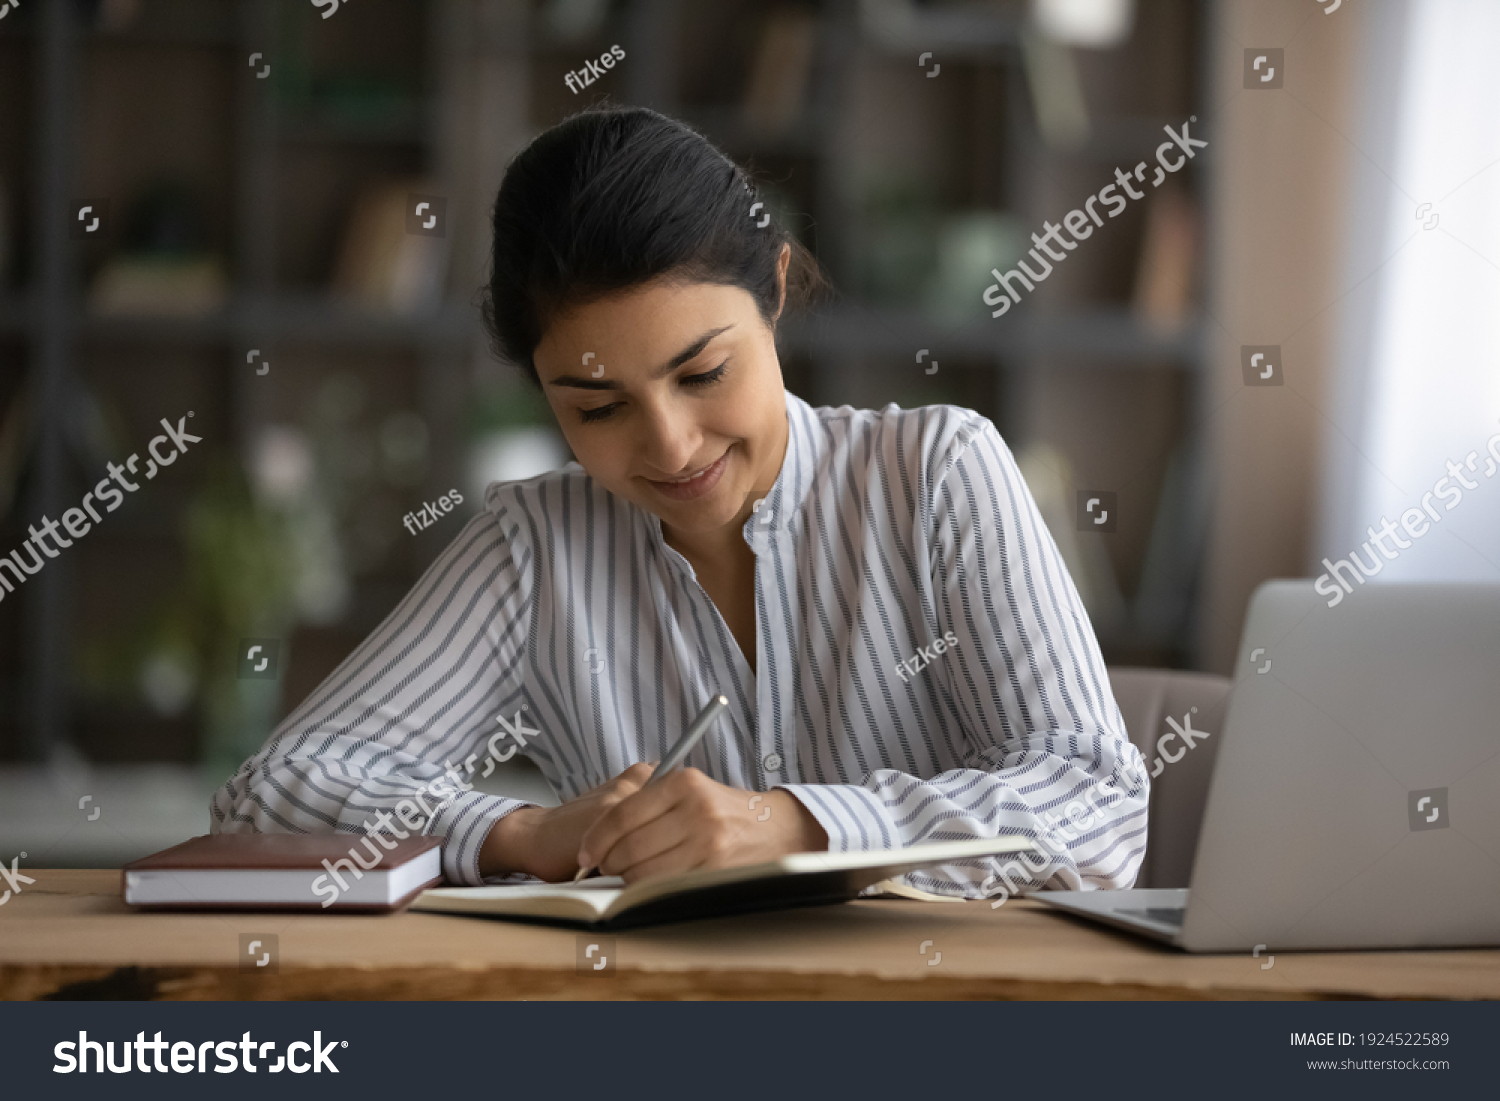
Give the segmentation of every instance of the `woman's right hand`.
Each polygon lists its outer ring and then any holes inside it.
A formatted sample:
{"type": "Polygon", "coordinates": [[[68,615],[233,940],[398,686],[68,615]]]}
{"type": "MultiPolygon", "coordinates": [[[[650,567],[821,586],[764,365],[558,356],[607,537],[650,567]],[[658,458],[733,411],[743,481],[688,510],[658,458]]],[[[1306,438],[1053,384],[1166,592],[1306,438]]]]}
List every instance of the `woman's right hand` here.
{"type": "Polygon", "coordinates": [[[584,834],[605,811],[640,789],[655,771],[655,763],[642,762],[631,766],[614,778],[556,807],[523,807],[498,820],[487,837],[480,851],[479,868],[481,876],[495,876],[518,871],[528,873],[549,882],[569,881],[577,871],[576,857],[584,834]]]}

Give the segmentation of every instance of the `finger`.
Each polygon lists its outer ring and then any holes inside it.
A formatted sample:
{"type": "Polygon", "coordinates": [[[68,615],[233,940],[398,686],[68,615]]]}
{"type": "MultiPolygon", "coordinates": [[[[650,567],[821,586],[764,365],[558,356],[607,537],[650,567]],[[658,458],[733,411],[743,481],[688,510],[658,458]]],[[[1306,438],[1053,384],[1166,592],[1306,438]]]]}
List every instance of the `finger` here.
{"type": "Polygon", "coordinates": [[[733,827],[727,841],[716,845],[712,841],[712,833],[694,829],[682,835],[681,843],[669,849],[610,873],[619,876],[628,883],[653,876],[732,866],[741,862],[735,858],[734,841],[747,830],[746,824],[741,823],[733,827]]]}
{"type": "Polygon", "coordinates": [[[702,864],[702,854],[693,838],[687,838],[675,847],[634,865],[617,874],[629,884],[655,876],[677,874],[693,870],[702,864]]]}
{"type": "Polygon", "coordinates": [[[626,788],[633,790],[637,789],[647,781],[654,770],[654,764],[646,762],[637,762],[613,777],[604,781],[589,791],[596,792],[626,788]]]}
{"type": "Polygon", "coordinates": [[[596,863],[599,857],[607,852],[626,834],[657,818],[679,802],[685,793],[685,786],[678,778],[678,773],[649,788],[643,788],[628,795],[602,813],[586,831],[580,842],[579,857],[580,867],[596,863]]]}
{"type": "Polygon", "coordinates": [[[620,779],[637,790],[647,782],[655,772],[658,762],[638,762],[620,774],[620,779]]]}
{"type": "Polygon", "coordinates": [[[619,875],[624,870],[672,849],[693,834],[694,818],[683,813],[684,806],[679,804],[672,809],[642,826],[626,833],[606,852],[596,853],[592,850],[593,860],[602,874],[619,875]]]}
{"type": "Polygon", "coordinates": [[[743,836],[747,842],[753,839],[750,827],[759,821],[724,813],[724,805],[703,789],[716,783],[705,777],[689,777],[681,781],[685,796],[670,811],[648,825],[622,838],[607,857],[609,874],[639,878],[644,874],[662,874],[666,871],[700,870],[756,861],[755,857],[736,844],[743,836]],[[658,857],[673,853],[673,859],[666,864],[659,863],[658,857]]]}

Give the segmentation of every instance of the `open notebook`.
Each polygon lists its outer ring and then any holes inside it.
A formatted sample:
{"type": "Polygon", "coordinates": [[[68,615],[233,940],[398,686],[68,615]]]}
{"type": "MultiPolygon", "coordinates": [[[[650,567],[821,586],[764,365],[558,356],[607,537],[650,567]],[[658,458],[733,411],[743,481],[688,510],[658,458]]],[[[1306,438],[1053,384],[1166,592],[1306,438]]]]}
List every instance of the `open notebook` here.
{"type": "MultiPolygon", "coordinates": [[[[890,877],[920,868],[1036,849],[1033,842],[1017,835],[994,838],[924,844],[897,849],[836,853],[798,853],[760,864],[705,870],[649,879],[627,886],[619,876],[601,876],[573,884],[521,884],[425,890],[412,904],[412,909],[524,920],[608,930],[754,911],[841,902],[890,877]]],[[[914,892],[904,888],[890,892],[913,897],[914,892]]]]}

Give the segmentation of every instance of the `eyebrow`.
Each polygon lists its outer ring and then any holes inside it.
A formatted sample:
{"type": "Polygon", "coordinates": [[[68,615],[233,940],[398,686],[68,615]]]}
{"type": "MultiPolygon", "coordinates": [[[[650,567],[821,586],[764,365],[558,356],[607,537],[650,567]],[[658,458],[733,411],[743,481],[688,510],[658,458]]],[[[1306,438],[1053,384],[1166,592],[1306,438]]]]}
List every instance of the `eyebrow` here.
{"type": "MultiPolygon", "coordinates": [[[[649,377],[654,381],[662,378],[703,351],[709,342],[735,326],[731,324],[701,334],[694,342],[677,353],[665,364],[654,371],[649,377]]],[[[549,380],[548,385],[573,387],[586,390],[601,391],[622,389],[620,382],[605,378],[596,378],[568,374],[549,380]]]]}

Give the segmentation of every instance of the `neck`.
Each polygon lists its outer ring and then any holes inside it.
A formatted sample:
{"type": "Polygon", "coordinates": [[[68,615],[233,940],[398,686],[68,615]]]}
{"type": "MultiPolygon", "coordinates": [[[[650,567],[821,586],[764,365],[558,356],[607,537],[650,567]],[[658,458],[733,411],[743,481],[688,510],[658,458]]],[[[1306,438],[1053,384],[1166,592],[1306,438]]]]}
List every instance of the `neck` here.
{"type": "Polygon", "coordinates": [[[740,526],[732,523],[722,528],[690,535],[678,532],[663,523],[662,530],[664,542],[696,565],[707,562],[726,562],[742,556],[753,557],[753,553],[742,537],[740,526]]]}

